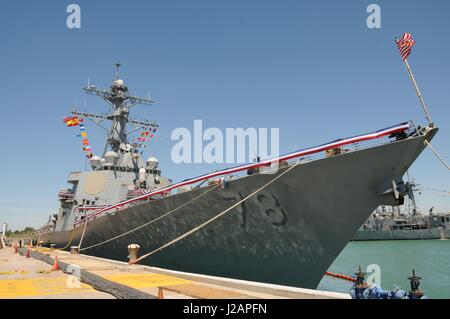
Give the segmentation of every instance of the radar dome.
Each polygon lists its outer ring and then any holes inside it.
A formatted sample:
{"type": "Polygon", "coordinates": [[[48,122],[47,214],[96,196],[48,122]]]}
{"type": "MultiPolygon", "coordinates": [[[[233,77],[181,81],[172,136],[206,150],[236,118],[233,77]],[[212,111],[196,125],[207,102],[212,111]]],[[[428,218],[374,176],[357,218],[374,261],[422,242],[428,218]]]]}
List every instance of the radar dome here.
{"type": "Polygon", "coordinates": [[[118,79],[114,81],[114,85],[119,86],[124,86],[124,81],[122,79],[118,79]]]}
{"type": "Polygon", "coordinates": [[[119,146],[122,151],[126,152],[130,152],[132,149],[132,145],[131,145],[127,143],[120,143],[120,146],[119,146]]]}
{"type": "Polygon", "coordinates": [[[140,184],[141,183],[145,182],[146,180],[146,169],[144,168],[140,168],[139,171],[138,176],[140,184]]]}
{"type": "Polygon", "coordinates": [[[94,168],[98,167],[101,161],[101,158],[99,156],[95,155],[90,159],[90,161],[92,168],[94,168]]]}
{"type": "Polygon", "coordinates": [[[152,169],[156,169],[158,167],[158,163],[159,163],[157,158],[153,157],[149,157],[146,162],[148,168],[152,169]]]}
{"type": "Polygon", "coordinates": [[[118,158],[118,154],[113,151],[108,151],[105,155],[105,163],[108,164],[115,164],[118,158]]]}

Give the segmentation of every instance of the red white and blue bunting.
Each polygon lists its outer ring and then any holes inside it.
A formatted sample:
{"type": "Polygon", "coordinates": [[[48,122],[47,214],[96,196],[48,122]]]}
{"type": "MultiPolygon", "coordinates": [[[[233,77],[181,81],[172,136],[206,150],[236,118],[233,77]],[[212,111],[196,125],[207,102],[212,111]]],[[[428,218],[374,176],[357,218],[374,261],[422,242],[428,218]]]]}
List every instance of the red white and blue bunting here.
{"type": "MultiPolygon", "coordinates": [[[[172,190],[186,185],[190,185],[213,178],[260,167],[267,166],[284,161],[325,151],[331,149],[350,144],[376,139],[396,133],[408,131],[410,127],[410,122],[405,122],[400,124],[386,128],[370,133],[343,139],[339,139],[331,142],[310,148],[300,150],[280,156],[276,158],[266,160],[259,162],[238,166],[202,175],[195,178],[185,180],[171,185],[164,188],[153,191],[131,199],[125,200],[116,204],[102,208],[88,216],[89,219],[107,211],[114,209],[119,209],[135,201],[144,200],[157,195],[166,194],[172,190]]],[[[76,225],[84,221],[83,220],[73,223],[76,225]]]]}

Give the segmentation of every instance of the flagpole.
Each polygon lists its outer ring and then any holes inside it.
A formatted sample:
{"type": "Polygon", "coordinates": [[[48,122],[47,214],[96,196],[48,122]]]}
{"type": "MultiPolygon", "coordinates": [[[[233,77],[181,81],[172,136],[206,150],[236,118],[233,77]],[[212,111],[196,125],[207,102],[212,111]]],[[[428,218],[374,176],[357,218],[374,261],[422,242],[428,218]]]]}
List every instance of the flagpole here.
{"type": "MultiPolygon", "coordinates": [[[[434,126],[430,115],[428,111],[428,109],[425,103],[416,81],[413,74],[407,59],[404,59],[403,61],[415,89],[418,97],[422,106],[426,118],[429,123],[429,126],[432,127],[434,126]]],[[[396,37],[395,40],[397,44],[398,42],[397,38],[396,37]]]]}
{"type": "Polygon", "coordinates": [[[425,114],[426,119],[428,120],[429,124],[432,128],[433,124],[433,121],[432,123],[431,117],[429,113],[426,105],[423,98],[413,74],[408,62],[406,58],[404,61],[404,63],[406,68],[408,72],[412,82],[416,91],[416,93],[420,101],[425,114]]]}

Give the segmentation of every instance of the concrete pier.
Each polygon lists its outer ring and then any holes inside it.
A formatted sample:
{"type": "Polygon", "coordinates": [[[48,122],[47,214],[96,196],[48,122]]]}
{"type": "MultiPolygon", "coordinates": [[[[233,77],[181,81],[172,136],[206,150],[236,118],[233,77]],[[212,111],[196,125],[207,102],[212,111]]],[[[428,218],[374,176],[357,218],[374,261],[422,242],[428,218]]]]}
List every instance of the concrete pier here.
{"type": "Polygon", "coordinates": [[[86,284],[82,283],[78,289],[70,288],[67,282],[68,276],[62,271],[51,271],[51,265],[33,258],[27,258],[23,255],[15,254],[13,248],[7,247],[0,250],[0,299],[13,298],[28,299],[32,298],[41,299],[82,299],[89,298],[104,299],[115,298],[110,294],[98,291],[86,284]]]}
{"type": "Polygon", "coordinates": [[[287,298],[304,299],[351,299],[348,294],[337,293],[260,283],[174,271],[158,268],[131,264],[63,251],[37,247],[33,248],[20,248],[18,254],[14,254],[14,248],[8,247],[0,250],[0,298],[138,298],[153,299],[157,298],[172,299],[248,299],[252,298],[271,299],[287,298]],[[55,257],[61,270],[52,271],[55,257]],[[30,250],[30,258],[26,258],[28,249],[30,250]]]}

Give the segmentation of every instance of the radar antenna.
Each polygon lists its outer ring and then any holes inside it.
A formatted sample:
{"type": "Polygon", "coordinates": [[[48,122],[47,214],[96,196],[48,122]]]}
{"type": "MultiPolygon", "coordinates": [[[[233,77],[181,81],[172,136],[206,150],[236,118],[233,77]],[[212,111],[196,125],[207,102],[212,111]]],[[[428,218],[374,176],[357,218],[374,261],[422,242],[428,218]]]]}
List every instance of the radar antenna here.
{"type": "Polygon", "coordinates": [[[96,95],[100,97],[112,107],[108,114],[97,114],[82,112],[78,112],[75,108],[72,112],[73,115],[85,117],[92,121],[99,126],[108,131],[106,144],[103,155],[107,152],[108,147],[115,152],[119,152],[121,144],[129,144],[127,136],[141,129],[151,130],[160,127],[156,122],[134,120],[129,118],[129,112],[132,107],[139,104],[149,105],[155,102],[154,101],[128,94],[128,88],[120,77],[119,69],[121,65],[119,62],[115,64],[116,70],[115,79],[109,89],[99,89],[90,83],[83,89],[87,94],[96,95]],[[99,124],[105,120],[112,120],[112,125],[109,130],[99,124]],[[127,132],[127,124],[131,124],[134,128],[127,132]]]}
{"type": "Polygon", "coordinates": [[[121,65],[121,63],[117,63],[115,64],[116,68],[116,72],[115,77],[116,80],[120,78],[120,74],[119,69],[121,65]]]}

